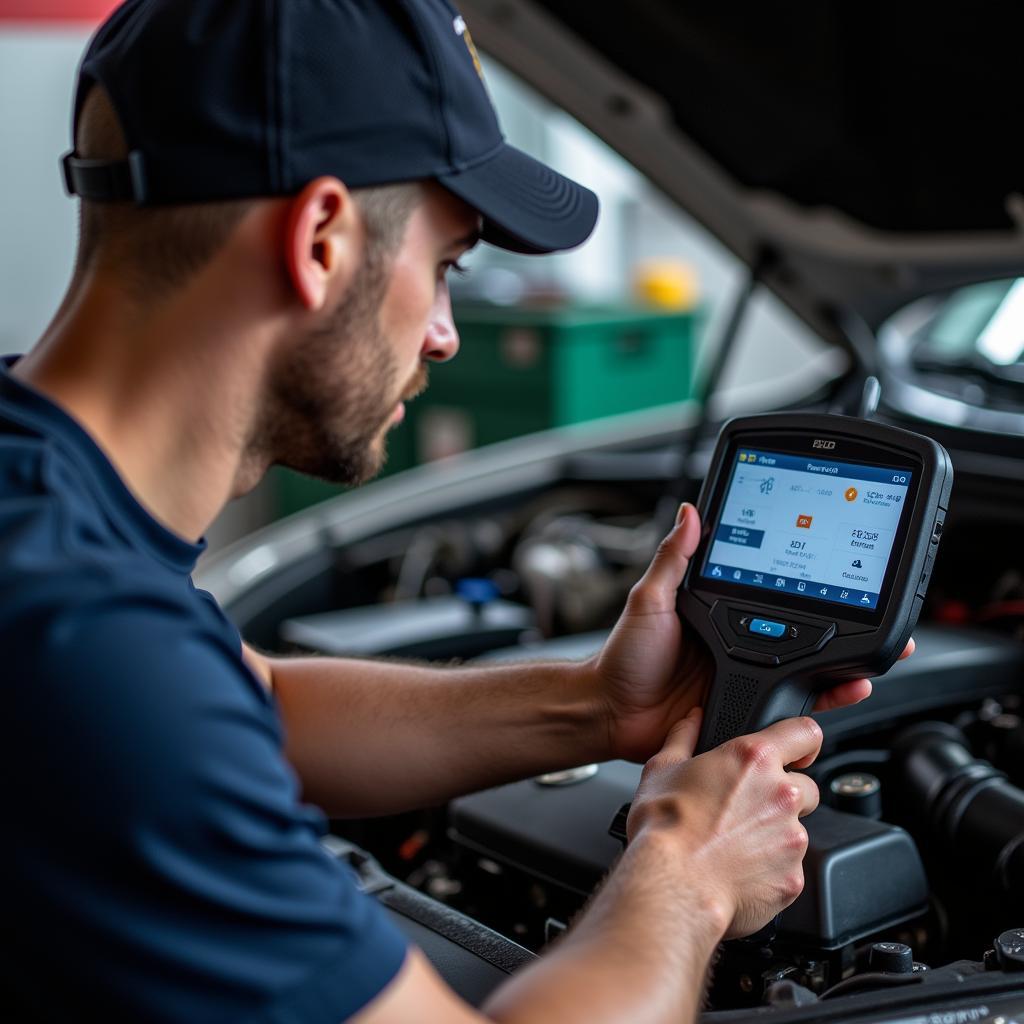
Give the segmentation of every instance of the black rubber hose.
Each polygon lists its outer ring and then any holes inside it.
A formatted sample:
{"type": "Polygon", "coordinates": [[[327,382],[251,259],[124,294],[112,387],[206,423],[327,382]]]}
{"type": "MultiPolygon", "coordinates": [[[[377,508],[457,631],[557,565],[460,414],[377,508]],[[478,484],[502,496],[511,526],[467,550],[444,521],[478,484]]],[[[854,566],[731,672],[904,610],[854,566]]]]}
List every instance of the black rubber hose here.
{"type": "Polygon", "coordinates": [[[946,723],[926,721],[901,733],[894,744],[891,765],[902,809],[924,835],[943,844],[953,858],[980,877],[991,879],[1006,895],[1014,911],[1024,910],[1024,792],[1009,782],[1003,773],[973,756],[963,733],[946,723]]]}
{"type": "Polygon", "coordinates": [[[820,999],[829,999],[841,995],[873,990],[884,988],[903,987],[909,984],[919,984],[925,979],[925,973],[903,974],[893,974],[877,972],[872,972],[852,976],[839,982],[822,993],[820,999]]]}

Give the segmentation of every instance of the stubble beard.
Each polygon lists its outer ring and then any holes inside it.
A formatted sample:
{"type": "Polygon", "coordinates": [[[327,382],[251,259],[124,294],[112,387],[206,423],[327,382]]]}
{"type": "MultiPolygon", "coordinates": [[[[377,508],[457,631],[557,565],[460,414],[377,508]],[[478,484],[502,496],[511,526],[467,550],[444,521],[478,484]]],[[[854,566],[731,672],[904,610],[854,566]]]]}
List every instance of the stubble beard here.
{"type": "Polygon", "coordinates": [[[268,402],[253,448],[262,450],[264,463],[281,465],[328,482],[352,486],[365,482],[379,473],[386,459],[385,434],[398,400],[418,394],[426,385],[427,367],[421,366],[405,389],[399,390],[399,366],[380,329],[378,312],[388,284],[389,270],[374,260],[364,264],[346,294],[329,314],[270,368],[266,391],[268,402]]]}

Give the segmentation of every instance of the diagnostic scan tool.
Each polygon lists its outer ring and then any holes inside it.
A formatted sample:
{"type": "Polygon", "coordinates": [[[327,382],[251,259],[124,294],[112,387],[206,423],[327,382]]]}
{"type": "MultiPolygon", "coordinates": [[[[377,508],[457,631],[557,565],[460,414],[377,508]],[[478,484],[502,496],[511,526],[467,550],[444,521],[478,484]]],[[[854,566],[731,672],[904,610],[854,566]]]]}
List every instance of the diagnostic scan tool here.
{"type": "Polygon", "coordinates": [[[902,653],[920,613],[942,530],[954,475],[946,449],[929,438],[897,428],[843,416],[781,413],[734,419],[722,429],[698,503],[703,533],[679,593],[679,612],[711,649],[716,671],[707,696],[698,753],[810,709],[816,692],[842,681],[884,673],[902,653]]]}

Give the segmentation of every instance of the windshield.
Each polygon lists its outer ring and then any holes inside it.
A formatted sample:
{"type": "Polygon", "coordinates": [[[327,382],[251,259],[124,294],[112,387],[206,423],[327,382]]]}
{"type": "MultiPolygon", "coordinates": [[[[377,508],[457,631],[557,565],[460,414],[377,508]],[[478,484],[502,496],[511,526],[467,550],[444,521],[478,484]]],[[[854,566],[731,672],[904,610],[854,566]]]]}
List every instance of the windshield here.
{"type": "Polygon", "coordinates": [[[956,290],[940,305],[934,319],[920,330],[916,339],[915,360],[950,365],[970,365],[989,372],[996,377],[1024,383],[1024,283],[1024,278],[982,283],[956,290]]]}
{"type": "Polygon", "coordinates": [[[893,316],[880,332],[879,338],[888,381],[888,400],[900,408],[927,419],[1003,433],[1024,434],[1024,277],[994,280],[958,288],[919,300],[893,316]]]}

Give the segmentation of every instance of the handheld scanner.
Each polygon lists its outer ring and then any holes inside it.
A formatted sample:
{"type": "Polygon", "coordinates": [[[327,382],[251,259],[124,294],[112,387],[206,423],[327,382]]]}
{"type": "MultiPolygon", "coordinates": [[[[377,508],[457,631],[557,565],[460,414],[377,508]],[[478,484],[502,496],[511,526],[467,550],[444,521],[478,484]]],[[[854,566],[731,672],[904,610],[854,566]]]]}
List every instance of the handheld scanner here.
{"type": "Polygon", "coordinates": [[[703,533],[679,593],[679,612],[710,647],[716,668],[707,698],[698,752],[808,710],[817,692],[839,682],[884,673],[904,650],[922,606],[941,534],[953,480],[952,464],[945,449],[933,440],[905,430],[843,416],[785,413],[733,419],[721,431],[698,503],[703,533]]]}

